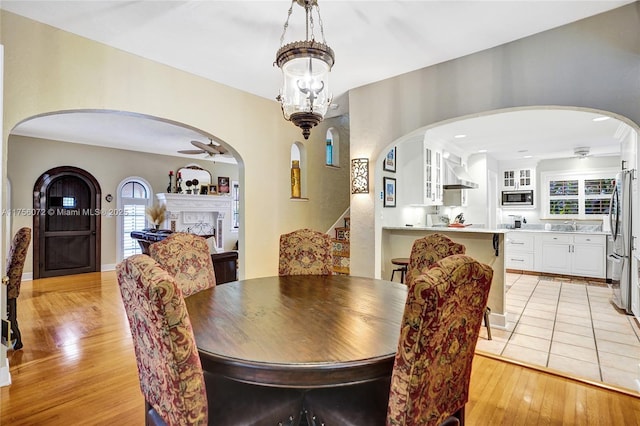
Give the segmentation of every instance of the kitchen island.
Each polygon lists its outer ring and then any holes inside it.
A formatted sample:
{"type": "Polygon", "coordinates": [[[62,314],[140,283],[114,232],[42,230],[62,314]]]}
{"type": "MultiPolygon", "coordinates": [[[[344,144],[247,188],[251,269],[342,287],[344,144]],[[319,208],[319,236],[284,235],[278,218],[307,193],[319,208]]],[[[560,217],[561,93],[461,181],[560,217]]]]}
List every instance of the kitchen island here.
{"type": "Polygon", "coordinates": [[[450,227],[386,227],[382,227],[381,262],[382,267],[381,276],[389,279],[394,266],[390,263],[392,258],[409,257],[413,243],[416,239],[421,238],[433,233],[441,233],[458,243],[465,245],[467,254],[475,259],[492,267],[494,272],[488,303],[491,310],[491,327],[505,328],[507,324],[505,298],[505,279],[504,244],[506,229],[491,229],[471,227],[454,228],[450,227]]]}

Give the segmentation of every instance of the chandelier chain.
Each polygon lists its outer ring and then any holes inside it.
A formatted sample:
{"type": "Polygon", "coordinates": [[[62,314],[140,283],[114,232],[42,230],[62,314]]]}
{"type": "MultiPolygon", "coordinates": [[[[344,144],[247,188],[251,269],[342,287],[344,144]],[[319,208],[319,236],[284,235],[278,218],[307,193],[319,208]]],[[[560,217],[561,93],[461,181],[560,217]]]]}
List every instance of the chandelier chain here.
{"type": "Polygon", "coordinates": [[[327,45],[326,41],[323,28],[323,22],[320,14],[320,10],[319,5],[316,1],[316,8],[318,16],[318,21],[320,26],[320,30],[322,38],[322,42],[327,45]]]}
{"type": "MultiPolygon", "coordinates": [[[[306,9],[307,21],[310,25],[311,33],[311,40],[315,40],[314,29],[314,23],[313,19],[312,8],[311,6],[307,6],[306,9]]],[[[306,39],[309,40],[309,28],[307,28],[307,30],[306,39]]]]}
{"type": "MultiPolygon", "coordinates": [[[[320,32],[322,39],[322,43],[326,44],[326,40],[325,38],[322,18],[320,12],[319,4],[317,2],[309,1],[305,7],[306,16],[307,18],[306,39],[309,40],[315,40],[315,23],[313,17],[313,7],[315,6],[318,17],[318,21],[320,28],[320,32]],[[311,38],[309,38],[309,29],[310,31],[311,38]]],[[[280,39],[280,46],[282,47],[284,44],[284,40],[287,30],[289,26],[289,21],[292,14],[294,2],[295,4],[297,0],[292,0],[287,14],[287,18],[284,24],[282,33],[280,39]]]]}
{"type": "Polygon", "coordinates": [[[284,26],[282,34],[280,38],[280,46],[282,47],[284,43],[284,39],[286,32],[288,28],[290,16],[292,15],[293,6],[296,0],[292,0],[284,26]]]}

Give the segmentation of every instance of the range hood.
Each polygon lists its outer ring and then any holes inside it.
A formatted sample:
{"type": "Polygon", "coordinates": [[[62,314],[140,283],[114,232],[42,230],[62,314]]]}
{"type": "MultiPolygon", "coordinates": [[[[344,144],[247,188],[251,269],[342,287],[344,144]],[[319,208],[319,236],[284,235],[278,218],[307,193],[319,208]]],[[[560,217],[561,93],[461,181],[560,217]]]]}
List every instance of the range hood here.
{"type": "Polygon", "coordinates": [[[447,160],[445,162],[445,175],[443,188],[446,190],[449,189],[473,189],[478,188],[478,184],[473,182],[463,166],[447,160]]]}

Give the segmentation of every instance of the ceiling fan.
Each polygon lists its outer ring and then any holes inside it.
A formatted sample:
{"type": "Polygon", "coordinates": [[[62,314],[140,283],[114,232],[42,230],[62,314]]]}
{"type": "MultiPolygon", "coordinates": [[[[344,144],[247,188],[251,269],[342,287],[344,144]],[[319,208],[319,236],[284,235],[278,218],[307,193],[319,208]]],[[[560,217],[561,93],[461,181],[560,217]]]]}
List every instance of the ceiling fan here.
{"type": "Polygon", "coordinates": [[[220,145],[214,143],[211,138],[209,144],[205,144],[199,141],[193,140],[191,142],[192,145],[200,149],[184,150],[179,150],[178,153],[194,155],[201,154],[207,154],[207,156],[212,157],[216,155],[224,155],[228,153],[228,151],[220,145]]]}

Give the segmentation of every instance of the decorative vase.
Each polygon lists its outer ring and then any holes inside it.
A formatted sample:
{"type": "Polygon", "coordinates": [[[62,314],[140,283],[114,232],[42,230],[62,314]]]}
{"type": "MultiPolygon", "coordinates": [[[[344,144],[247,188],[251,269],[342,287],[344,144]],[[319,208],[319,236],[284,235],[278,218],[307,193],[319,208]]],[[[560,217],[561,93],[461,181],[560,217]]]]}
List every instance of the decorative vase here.
{"type": "Polygon", "coordinates": [[[182,185],[181,187],[182,181],[181,174],[180,171],[177,175],[176,184],[176,193],[182,194],[182,185]]]}
{"type": "Polygon", "coordinates": [[[299,165],[299,160],[293,160],[291,170],[291,198],[301,198],[301,171],[299,165]]]}

